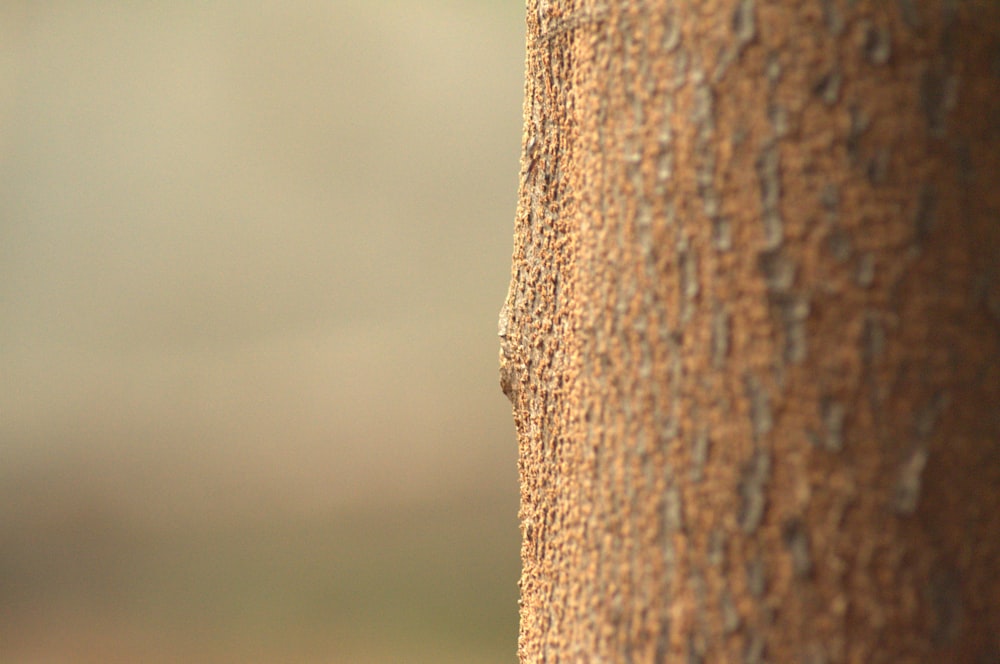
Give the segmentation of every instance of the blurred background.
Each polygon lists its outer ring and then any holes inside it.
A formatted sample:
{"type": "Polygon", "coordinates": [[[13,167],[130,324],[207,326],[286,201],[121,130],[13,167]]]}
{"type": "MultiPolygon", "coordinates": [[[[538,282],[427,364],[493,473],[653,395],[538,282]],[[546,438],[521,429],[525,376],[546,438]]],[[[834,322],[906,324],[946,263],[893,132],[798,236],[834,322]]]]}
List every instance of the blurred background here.
{"type": "Polygon", "coordinates": [[[505,0],[59,1],[0,1],[0,662],[510,662],[516,660],[518,537],[516,447],[509,405],[498,388],[496,321],[509,278],[520,139],[524,49],[523,4],[505,0]]]}

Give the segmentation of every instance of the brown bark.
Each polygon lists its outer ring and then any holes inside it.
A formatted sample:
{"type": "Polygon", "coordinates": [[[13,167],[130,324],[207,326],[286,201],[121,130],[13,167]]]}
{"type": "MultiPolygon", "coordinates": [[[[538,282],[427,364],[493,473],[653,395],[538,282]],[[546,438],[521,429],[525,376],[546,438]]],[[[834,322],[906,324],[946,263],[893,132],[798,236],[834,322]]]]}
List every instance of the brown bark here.
{"type": "Polygon", "coordinates": [[[523,530],[519,655],[522,662],[989,662],[1000,661],[1000,78],[1000,3],[950,0],[756,2],[752,0],[529,0],[524,140],[511,288],[501,316],[501,383],[513,402],[519,445],[523,530]]]}

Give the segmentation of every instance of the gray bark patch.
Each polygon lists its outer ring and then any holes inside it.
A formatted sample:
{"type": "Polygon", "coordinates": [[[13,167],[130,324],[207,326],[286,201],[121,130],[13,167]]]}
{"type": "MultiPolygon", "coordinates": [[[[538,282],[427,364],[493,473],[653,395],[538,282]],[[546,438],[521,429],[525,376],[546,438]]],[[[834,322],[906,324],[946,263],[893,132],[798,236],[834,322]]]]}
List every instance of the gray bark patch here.
{"type": "Polygon", "coordinates": [[[809,576],[812,570],[812,564],[808,533],[802,521],[798,519],[793,519],[785,523],[782,534],[784,542],[791,556],[792,568],[796,576],[801,578],[809,576]]]}
{"type": "Polygon", "coordinates": [[[900,515],[909,515],[914,513],[918,505],[922,481],[922,475],[928,459],[929,453],[925,446],[914,449],[900,467],[898,473],[892,500],[893,509],[900,515]]]}
{"type": "Polygon", "coordinates": [[[873,64],[878,65],[882,65],[887,63],[891,55],[891,39],[889,31],[886,27],[876,25],[866,20],[862,25],[862,29],[864,33],[863,44],[863,49],[866,59],[873,64]]]}
{"type": "Polygon", "coordinates": [[[773,419],[770,404],[770,398],[764,387],[754,375],[747,373],[744,380],[746,393],[750,408],[751,426],[754,440],[758,441],[770,432],[773,426],[773,419]]]}
{"type": "Polygon", "coordinates": [[[739,490],[742,500],[742,505],[739,517],[739,523],[745,533],[753,533],[760,525],[764,517],[766,506],[766,485],[769,479],[771,463],[769,454],[763,451],[757,451],[744,468],[740,483],[739,490]]]}

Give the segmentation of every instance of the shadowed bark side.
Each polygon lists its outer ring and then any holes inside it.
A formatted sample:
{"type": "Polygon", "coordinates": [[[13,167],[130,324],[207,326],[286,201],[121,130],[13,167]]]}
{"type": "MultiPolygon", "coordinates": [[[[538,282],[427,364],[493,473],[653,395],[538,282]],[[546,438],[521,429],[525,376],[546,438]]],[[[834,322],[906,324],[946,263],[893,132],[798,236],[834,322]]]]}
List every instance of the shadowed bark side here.
{"type": "Polygon", "coordinates": [[[514,406],[522,494],[521,661],[697,662],[996,661],[1000,658],[1000,75],[1000,3],[921,0],[837,2],[528,0],[524,144],[510,292],[501,314],[501,381],[514,406]]]}

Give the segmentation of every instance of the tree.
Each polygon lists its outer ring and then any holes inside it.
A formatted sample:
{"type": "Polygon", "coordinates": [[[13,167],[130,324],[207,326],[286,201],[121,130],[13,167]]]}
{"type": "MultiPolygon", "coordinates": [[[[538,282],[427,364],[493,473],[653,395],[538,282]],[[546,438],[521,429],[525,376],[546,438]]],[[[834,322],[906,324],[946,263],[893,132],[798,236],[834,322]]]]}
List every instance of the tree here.
{"type": "Polygon", "coordinates": [[[519,655],[522,662],[1000,662],[1000,18],[1000,4],[991,0],[806,1],[528,0],[525,125],[511,287],[500,318],[502,388],[512,400],[519,443],[522,555],[519,655]]]}

